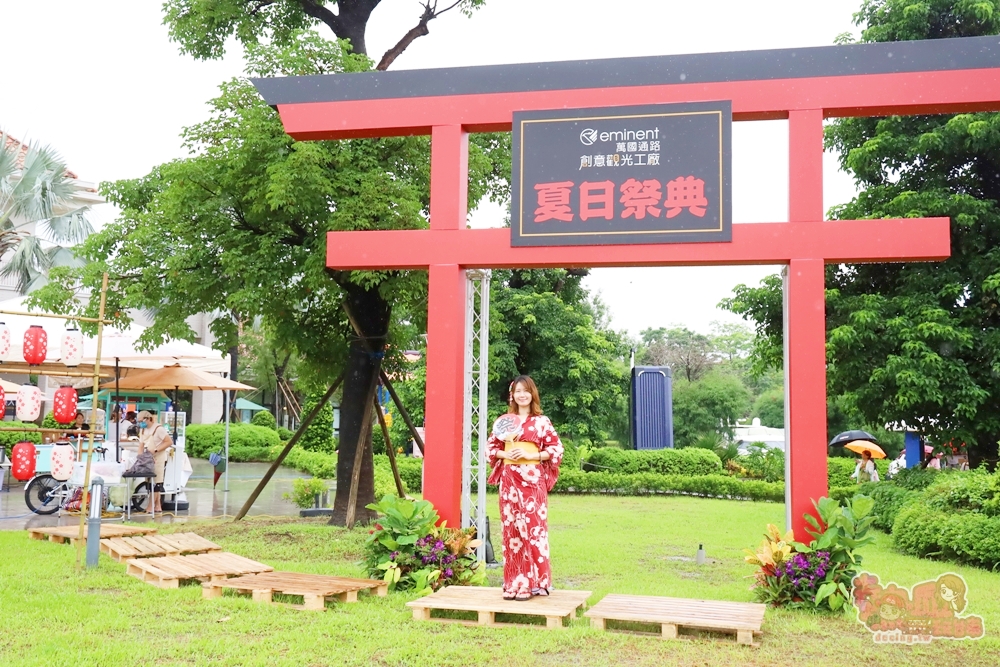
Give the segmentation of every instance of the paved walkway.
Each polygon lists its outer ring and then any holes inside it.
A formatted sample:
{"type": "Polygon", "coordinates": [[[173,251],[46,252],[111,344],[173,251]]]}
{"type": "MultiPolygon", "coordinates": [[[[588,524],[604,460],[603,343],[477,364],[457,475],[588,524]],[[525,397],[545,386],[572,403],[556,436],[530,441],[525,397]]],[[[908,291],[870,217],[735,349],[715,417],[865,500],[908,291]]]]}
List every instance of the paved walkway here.
{"type": "MultiPolygon", "coordinates": [[[[156,517],[155,522],[183,522],[192,517],[235,515],[240,509],[270,465],[266,463],[232,463],[229,472],[229,493],[224,492],[225,477],[220,478],[217,487],[212,489],[213,468],[206,460],[191,459],[194,472],[188,483],[186,494],[189,504],[189,511],[174,515],[169,513],[156,517]]],[[[69,516],[38,516],[29,511],[24,501],[24,483],[7,476],[8,485],[0,493],[0,530],[23,530],[27,528],[72,524],[79,523],[79,517],[69,516]]],[[[289,468],[280,467],[250,510],[249,515],[297,516],[299,508],[282,498],[282,494],[291,491],[293,479],[310,476],[289,468]]],[[[149,515],[133,514],[132,519],[139,522],[150,521],[149,515]]]]}

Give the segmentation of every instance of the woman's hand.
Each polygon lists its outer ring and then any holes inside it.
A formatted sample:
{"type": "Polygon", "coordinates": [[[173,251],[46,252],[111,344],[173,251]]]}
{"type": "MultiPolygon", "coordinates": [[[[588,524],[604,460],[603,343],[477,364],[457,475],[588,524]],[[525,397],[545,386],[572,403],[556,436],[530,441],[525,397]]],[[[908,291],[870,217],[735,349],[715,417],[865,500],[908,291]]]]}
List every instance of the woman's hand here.
{"type": "Polygon", "coordinates": [[[506,457],[510,460],[521,460],[526,458],[525,453],[523,449],[519,447],[515,447],[508,452],[506,452],[508,456],[506,457]]]}

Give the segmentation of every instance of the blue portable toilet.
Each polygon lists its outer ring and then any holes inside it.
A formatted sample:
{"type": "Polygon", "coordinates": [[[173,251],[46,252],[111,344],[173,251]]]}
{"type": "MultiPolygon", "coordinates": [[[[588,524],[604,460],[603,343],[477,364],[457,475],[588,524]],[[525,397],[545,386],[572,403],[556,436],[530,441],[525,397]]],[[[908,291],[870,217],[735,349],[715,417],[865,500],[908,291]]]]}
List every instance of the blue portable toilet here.
{"type": "Polygon", "coordinates": [[[906,467],[911,468],[920,465],[924,455],[922,442],[919,434],[912,431],[906,431],[904,435],[905,455],[906,467]]]}
{"type": "Polygon", "coordinates": [[[632,441],[632,448],[639,450],[655,450],[673,447],[672,394],[672,373],[669,367],[636,366],[632,368],[631,383],[631,412],[630,417],[632,441]]]}

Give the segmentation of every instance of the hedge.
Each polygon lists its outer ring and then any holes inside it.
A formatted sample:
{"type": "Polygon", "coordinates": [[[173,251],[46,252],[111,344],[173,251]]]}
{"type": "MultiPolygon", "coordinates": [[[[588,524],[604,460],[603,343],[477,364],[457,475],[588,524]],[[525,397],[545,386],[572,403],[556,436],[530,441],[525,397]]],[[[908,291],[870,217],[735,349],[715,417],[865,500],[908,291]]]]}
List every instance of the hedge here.
{"type": "Polygon", "coordinates": [[[250,424],[277,430],[277,424],[276,419],[270,411],[262,410],[255,413],[250,420],[250,424]]]}
{"type": "MultiPolygon", "coordinates": [[[[10,457],[12,448],[16,443],[28,441],[39,445],[42,441],[42,437],[41,433],[33,432],[1,431],[0,434],[0,444],[5,450],[7,457],[10,457]]],[[[38,429],[38,425],[31,423],[25,423],[18,421],[1,421],[0,428],[6,429],[25,428],[32,430],[38,429]]]]}
{"type": "Polygon", "coordinates": [[[922,557],[932,557],[953,560],[993,569],[1000,566],[1000,516],[988,516],[982,513],[970,512],[943,511],[931,509],[918,500],[904,507],[898,514],[892,530],[895,545],[903,552],[922,557]]]}
{"type": "MultiPolygon", "coordinates": [[[[230,428],[230,461],[266,460],[268,449],[281,444],[277,432],[269,428],[241,423],[231,423],[230,428]]],[[[223,450],[225,442],[225,424],[191,424],[186,429],[185,450],[189,456],[199,458],[208,458],[209,454],[223,450]]]]}
{"type": "MultiPolygon", "coordinates": [[[[851,477],[856,467],[859,458],[835,457],[829,457],[827,460],[828,488],[845,487],[855,483],[856,486],[856,481],[851,477]]],[[[887,479],[888,466],[890,462],[888,459],[877,459],[875,461],[879,476],[882,481],[887,479]]]]}
{"type": "Polygon", "coordinates": [[[584,470],[629,474],[644,473],[654,473],[662,475],[678,475],[697,476],[721,474],[723,465],[717,454],[710,450],[699,448],[667,449],[651,451],[628,450],[606,447],[593,450],[584,464],[584,470]]]}
{"type": "Polygon", "coordinates": [[[561,470],[553,493],[607,493],[619,495],[682,494],[739,499],[784,502],[784,484],[780,482],[772,483],[756,480],[743,480],[723,475],[664,475],[653,473],[640,473],[588,472],[573,470],[561,470]]]}

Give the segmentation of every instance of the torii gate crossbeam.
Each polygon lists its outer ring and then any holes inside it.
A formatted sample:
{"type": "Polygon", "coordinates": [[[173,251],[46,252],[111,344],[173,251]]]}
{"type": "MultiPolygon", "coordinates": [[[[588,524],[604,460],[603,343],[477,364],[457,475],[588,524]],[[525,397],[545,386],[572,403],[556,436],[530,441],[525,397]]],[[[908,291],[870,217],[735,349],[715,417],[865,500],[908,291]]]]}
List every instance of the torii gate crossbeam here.
{"type": "Polygon", "coordinates": [[[453,526],[460,520],[463,362],[466,268],[758,264],[786,264],[786,514],[799,539],[805,539],[803,514],[812,510],[812,500],[827,493],[824,268],[826,263],[941,260],[950,254],[949,221],[944,218],[823,222],[823,120],[828,117],[970,112],[1000,109],[1000,38],[972,38],[730,53],[264,79],[253,81],[267,102],[278,110],[287,132],[300,141],[419,134],[432,135],[430,230],[329,233],[327,265],[339,269],[428,269],[429,277],[425,478],[424,495],[453,526]],[[733,242],[616,246],[510,247],[509,230],[466,230],[468,132],[510,130],[514,111],[706,101],[731,100],[734,121],[787,118],[789,130],[789,222],[733,225],[733,242]]]}

